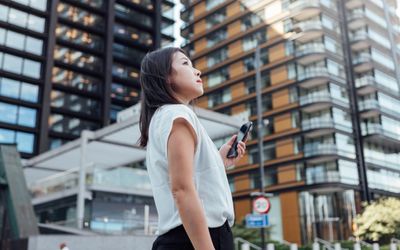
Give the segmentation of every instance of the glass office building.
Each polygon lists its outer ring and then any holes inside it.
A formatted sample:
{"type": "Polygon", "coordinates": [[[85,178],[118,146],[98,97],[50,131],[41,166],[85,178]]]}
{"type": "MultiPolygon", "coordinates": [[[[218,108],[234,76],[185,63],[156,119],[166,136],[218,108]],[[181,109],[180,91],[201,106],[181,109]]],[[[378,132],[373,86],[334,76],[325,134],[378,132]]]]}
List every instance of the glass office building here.
{"type": "Polygon", "coordinates": [[[128,0],[95,1],[81,0],[7,0],[0,3],[0,142],[16,143],[23,158],[27,158],[57,147],[79,136],[81,131],[85,129],[95,130],[115,121],[117,112],[138,102],[140,94],[140,86],[138,80],[141,59],[148,51],[173,43],[174,11],[174,1],[128,0]]]}
{"type": "MultiPolygon", "coordinates": [[[[400,72],[400,21],[396,14],[397,2],[390,0],[312,0],[237,1],[183,0],[184,8],[180,14],[185,22],[181,32],[186,39],[184,46],[190,55],[196,67],[201,70],[206,94],[199,99],[200,106],[231,115],[243,115],[253,121],[257,121],[254,56],[256,47],[260,47],[263,120],[269,120],[264,129],[265,191],[274,194],[281,216],[275,223],[282,228],[280,239],[303,244],[312,242],[315,237],[331,241],[348,238],[352,233],[354,216],[361,210],[360,202],[384,196],[400,196],[400,169],[398,164],[400,155],[400,94],[399,90],[400,72]]],[[[244,216],[252,210],[251,193],[260,189],[260,177],[258,167],[257,128],[248,142],[248,153],[237,166],[228,171],[236,209],[236,222],[242,222],[244,216]]]]}

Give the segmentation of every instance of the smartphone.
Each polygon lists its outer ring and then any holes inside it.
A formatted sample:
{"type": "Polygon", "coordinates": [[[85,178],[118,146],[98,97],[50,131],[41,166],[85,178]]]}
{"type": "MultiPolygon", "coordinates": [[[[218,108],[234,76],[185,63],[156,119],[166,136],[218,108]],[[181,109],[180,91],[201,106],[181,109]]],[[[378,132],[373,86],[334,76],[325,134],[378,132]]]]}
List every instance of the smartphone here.
{"type": "Polygon", "coordinates": [[[235,141],[232,146],[227,155],[227,158],[236,158],[238,155],[237,148],[238,140],[241,141],[245,141],[247,137],[253,126],[253,123],[250,121],[242,125],[238,133],[235,141]]]}

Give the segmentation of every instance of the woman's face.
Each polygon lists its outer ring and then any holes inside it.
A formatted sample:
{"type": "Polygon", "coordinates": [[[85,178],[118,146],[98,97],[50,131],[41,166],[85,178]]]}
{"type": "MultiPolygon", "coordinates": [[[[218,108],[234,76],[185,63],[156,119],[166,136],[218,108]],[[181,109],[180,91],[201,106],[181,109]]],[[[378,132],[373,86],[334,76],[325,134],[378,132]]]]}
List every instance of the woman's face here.
{"type": "Polygon", "coordinates": [[[191,61],[181,52],[177,52],[173,55],[172,64],[172,72],[169,78],[169,82],[177,98],[184,103],[188,104],[191,100],[196,98],[202,95],[204,91],[202,81],[200,77],[201,72],[193,67],[191,61]]]}

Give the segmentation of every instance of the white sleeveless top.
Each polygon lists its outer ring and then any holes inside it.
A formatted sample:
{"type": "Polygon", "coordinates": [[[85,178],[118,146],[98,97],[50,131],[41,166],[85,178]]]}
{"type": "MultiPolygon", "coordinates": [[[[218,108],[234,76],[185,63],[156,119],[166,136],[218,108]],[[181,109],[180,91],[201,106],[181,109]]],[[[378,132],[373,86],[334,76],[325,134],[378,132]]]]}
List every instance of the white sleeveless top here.
{"type": "Polygon", "coordinates": [[[233,226],[234,220],[234,213],[232,197],[223,162],[218,149],[210,138],[194,112],[190,107],[184,104],[168,104],[158,108],[151,120],[149,128],[149,136],[146,155],[146,164],[152,186],[153,194],[158,214],[158,224],[159,234],[163,234],[176,227],[182,224],[177,207],[172,194],[168,171],[167,145],[173,122],[177,118],[184,118],[193,128],[197,136],[197,140],[196,151],[194,157],[194,163],[193,180],[204,210],[208,227],[220,227],[227,219],[230,226],[233,226]]]}

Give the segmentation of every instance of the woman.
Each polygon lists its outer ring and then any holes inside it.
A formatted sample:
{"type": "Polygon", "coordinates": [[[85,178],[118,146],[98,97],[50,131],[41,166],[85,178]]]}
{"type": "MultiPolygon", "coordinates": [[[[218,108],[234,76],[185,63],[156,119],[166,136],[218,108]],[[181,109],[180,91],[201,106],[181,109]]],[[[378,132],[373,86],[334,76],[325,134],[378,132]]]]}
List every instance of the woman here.
{"type": "Polygon", "coordinates": [[[147,148],[146,162],[159,218],[159,231],[160,235],[153,244],[153,249],[159,250],[166,249],[198,249],[202,250],[215,249],[233,249],[233,238],[230,228],[234,221],[233,203],[226,175],[225,168],[236,163],[245,153],[245,142],[238,143],[238,157],[230,160],[226,156],[236,138],[236,134],[218,150],[207,134],[196,115],[188,104],[192,101],[203,94],[203,88],[200,76],[201,72],[193,67],[191,62],[182,50],[178,48],[165,48],[147,54],[141,64],[140,80],[142,91],[140,126],[141,134],[140,145],[147,148]]]}

